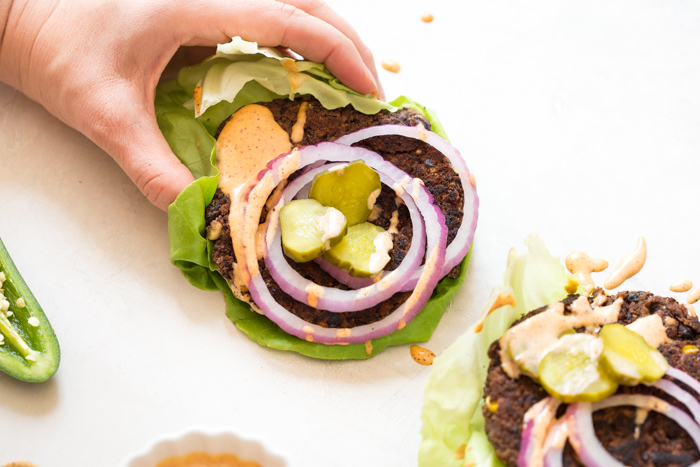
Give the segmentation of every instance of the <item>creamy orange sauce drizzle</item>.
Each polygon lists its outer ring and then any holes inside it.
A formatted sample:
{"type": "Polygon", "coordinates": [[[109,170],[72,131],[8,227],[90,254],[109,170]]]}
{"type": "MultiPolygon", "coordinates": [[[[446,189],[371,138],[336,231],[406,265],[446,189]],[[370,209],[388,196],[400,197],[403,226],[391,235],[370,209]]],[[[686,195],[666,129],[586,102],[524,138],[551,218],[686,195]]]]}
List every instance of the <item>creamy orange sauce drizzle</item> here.
{"type": "Polygon", "coordinates": [[[399,199],[405,193],[405,189],[408,184],[409,184],[411,180],[410,176],[406,175],[400,182],[393,183],[392,188],[399,199]]]}
{"type": "Polygon", "coordinates": [[[692,304],[700,300],[700,288],[698,288],[693,290],[689,293],[687,298],[688,304],[692,304]]]}
{"type": "Polygon", "coordinates": [[[381,192],[381,188],[379,188],[370,193],[369,197],[368,198],[367,205],[368,209],[374,211],[376,201],[381,192]]]}
{"type": "Polygon", "coordinates": [[[595,286],[594,280],[592,278],[591,273],[596,272],[600,272],[604,270],[608,267],[608,262],[603,259],[593,258],[583,252],[577,251],[569,254],[565,259],[565,265],[568,271],[572,274],[578,274],[580,285],[584,286],[587,295],[591,293],[595,286]]]}
{"type": "Polygon", "coordinates": [[[536,367],[552,346],[556,344],[560,336],[564,331],[584,327],[588,333],[593,333],[602,325],[617,322],[622,303],[622,298],[617,299],[613,304],[602,307],[605,296],[601,294],[594,299],[592,307],[586,296],[580,296],[570,306],[571,314],[565,315],[565,307],[563,303],[559,302],[549,305],[545,311],[538,314],[509,329],[500,339],[500,355],[504,372],[514,379],[518,378],[520,374],[520,367],[536,367]]]}
{"type": "Polygon", "coordinates": [[[202,87],[201,85],[197,85],[194,89],[193,94],[193,98],[195,106],[195,115],[198,116],[200,115],[201,106],[202,92],[202,87]]]}
{"type": "MultiPolygon", "coordinates": [[[[234,251],[239,262],[245,258],[245,245],[250,245],[257,260],[256,240],[258,229],[258,223],[256,218],[253,239],[247,243],[243,240],[243,224],[241,220],[251,204],[246,198],[251,189],[257,181],[257,177],[271,159],[279,155],[290,151],[291,147],[288,134],[277,124],[270,110],[262,106],[253,104],[239,109],[226,124],[220,134],[216,144],[216,165],[220,172],[219,188],[229,196],[231,203],[229,223],[234,251]]],[[[244,268],[234,268],[234,282],[248,284],[244,268]]],[[[260,203],[260,209],[267,200],[266,196],[260,203]]]]}
{"type": "Polygon", "coordinates": [[[290,90],[290,94],[294,94],[299,87],[304,83],[309,76],[303,73],[293,72],[289,72],[290,90]]]}
{"type": "Polygon", "coordinates": [[[690,290],[693,286],[693,285],[692,281],[688,280],[682,280],[680,281],[674,282],[669,288],[670,291],[675,292],[686,292],[690,290]]]}
{"type": "Polygon", "coordinates": [[[430,350],[417,345],[410,345],[410,354],[413,360],[417,363],[424,366],[428,366],[432,365],[433,361],[436,356],[434,352],[430,351],[430,350]]]}
{"type": "MultiPolygon", "coordinates": [[[[237,236],[241,252],[235,250],[237,244],[234,240],[234,251],[238,260],[244,262],[246,267],[241,269],[242,283],[247,286],[251,275],[259,275],[259,270],[256,247],[244,248],[245,245],[255,245],[257,240],[257,233],[259,220],[263,206],[276,186],[275,177],[279,180],[285,180],[297,169],[300,156],[297,150],[284,157],[279,168],[274,174],[270,171],[265,172],[264,177],[255,184],[249,195],[246,208],[243,212],[242,223],[239,217],[237,236]]],[[[233,212],[229,217],[232,218],[233,212]]]]}
{"type": "Polygon", "coordinates": [[[304,328],[302,329],[305,334],[305,340],[309,342],[314,342],[314,336],[313,338],[314,329],[310,326],[304,326],[304,328]]]}
{"type": "Polygon", "coordinates": [[[304,135],[304,131],[306,120],[308,102],[305,101],[301,103],[299,108],[296,121],[292,128],[291,137],[291,141],[296,144],[302,142],[304,135]]]}
{"type": "MultiPolygon", "coordinates": [[[[549,431],[553,430],[552,437],[545,440],[544,448],[544,452],[547,452],[551,449],[564,449],[567,441],[568,435],[568,427],[566,423],[558,423],[551,427],[549,431]]],[[[549,433],[547,435],[549,438],[549,433]]]]}
{"type": "Polygon", "coordinates": [[[649,410],[637,407],[635,417],[635,421],[634,440],[639,439],[641,426],[645,421],[649,413],[649,410]]]}
{"type": "Polygon", "coordinates": [[[319,298],[323,296],[323,290],[321,286],[314,283],[310,283],[305,290],[307,294],[307,304],[315,309],[318,305],[319,298]]]}
{"type": "Polygon", "coordinates": [[[419,123],[417,126],[418,132],[418,137],[421,141],[425,142],[428,138],[428,134],[427,131],[423,125],[424,124],[419,123]]]}
{"type": "Polygon", "coordinates": [[[469,172],[469,177],[470,183],[475,189],[476,187],[476,180],[474,174],[471,172],[469,172]]]}
{"type": "Polygon", "coordinates": [[[284,58],[280,60],[280,61],[284,69],[288,72],[299,72],[299,70],[296,64],[296,61],[290,58],[284,58]]]}
{"type": "Polygon", "coordinates": [[[464,459],[465,455],[466,448],[466,444],[462,443],[458,448],[454,455],[455,460],[460,460],[464,459]]]}
{"type": "Polygon", "coordinates": [[[615,268],[604,282],[604,287],[609,290],[619,287],[622,283],[636,274],[641,270],[646,260],[647,251],[645,237],[639,237],[634,251],[622,258],[615,268]]]}
{"type": "Polygon", "coordinates": [[[365,342],[365,352],[367,356],[371,356],[373,349],[372,341],[370,340],[365,342]]]}
{"type": "Polygon", "coordinates": [[[379,206],[375,204],[372,209],[372,211],[368,219],[369,222],[372,222],[376,220],[382,211],[382,210],[379,206]]]}
{"type": "Polygon", "coordinates": [[[479,319],[476,324],[474,330],[475,333],[479,333],[483,328],[484,321],[491,313],[500,308],[507,305],[515,306],[516,302],[511,290],[499,290],[498,292],[493,291],[488,301],[482,310],[479,319]]]}
{"type": "Polygon", "coordinates": [[[650,346],[657,348],[662,344],[672,340],[666,335],[666,330],[661,317],[657,314],[652,314],[645,317],[637,319],[625,327],[641,335],[650,346]]]}
{"type": "MultiPolygon", "coordinates": [[[[405,302],[404,315],[407,310],[411,308],[426,287],[430,275],[429,271],[435,269],[438,256],[438,252],[439,248],[436,246],[428,256],[425,262],[423,275],[422,273],[419,278],[413,292],[405,302]]],[[[399,330],[406,325],[403,319],[399,325],[399,330]]]]}
{"type": "Polygon", "coordinates": [[[380,232],[374,239],[373,244],[375,248],[374,253],[370,254],[369,265],[369,271],[371,275],[375,275],[381,272],[391,259],[388,253],[393,247],[392,237],[390,232],[380,232]]]}
{"type": "Polygon", "coordinates": [[[414,178],[413,181],[412,196],[414,200],[417,200],[419,195],[421,191],[421,187],[425,187],[425,183],[419,178],[414,178]]]}
{"type": "Polygon", "coordinates": [[[183,456],[174,456],[166,459],[158,463],[156,467],[262,467],[258,462],[241,459],[235,455],[229,454],[210,454],[203,452],[193,452],[183,456]]]}
{"type": "Polygon", "coordinates": [[[398,210],[394,210],[391,217],[389,229],[387,231],[388,233],[393,234],[398,234],[399,212],[398,210]]]}
{"type": "Polygon", "coordinates": [[[265,205],[268,211],[265,222],[258,226],[258,235],[256,239],[257,260],[263,259],[266,254],[268,245],[270,245],[274,237],[279,225],[278,221],[280,212],[283,206],[283,201],[281,198],[281,194],[288,181],[284,179],[275,189],[268,199],[265,205]]]}

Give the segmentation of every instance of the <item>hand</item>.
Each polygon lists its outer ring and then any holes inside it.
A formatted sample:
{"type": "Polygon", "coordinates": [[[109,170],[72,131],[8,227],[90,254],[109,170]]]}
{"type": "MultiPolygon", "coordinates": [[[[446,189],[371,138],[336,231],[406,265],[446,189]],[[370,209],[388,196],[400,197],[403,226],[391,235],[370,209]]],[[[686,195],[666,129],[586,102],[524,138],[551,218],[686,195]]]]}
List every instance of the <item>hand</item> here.
{"type": "Polygon", "coordinates": [[[3,39],[0,13],[0,79],[46,107],[56,117],[81,132],[110,154],[153,204],[164,210],[192,180],[192,176],[172,152],[157,127],[154,111],[155,88],[165,68],[181,46],[213,46],[239,36],[263,46],[285,46],[313,61],[322,62],[344,83],[364,94],[379,93],[373,58],[352,27],[320,0],[52,0],[9,0],[11,4],[3,39]]]}

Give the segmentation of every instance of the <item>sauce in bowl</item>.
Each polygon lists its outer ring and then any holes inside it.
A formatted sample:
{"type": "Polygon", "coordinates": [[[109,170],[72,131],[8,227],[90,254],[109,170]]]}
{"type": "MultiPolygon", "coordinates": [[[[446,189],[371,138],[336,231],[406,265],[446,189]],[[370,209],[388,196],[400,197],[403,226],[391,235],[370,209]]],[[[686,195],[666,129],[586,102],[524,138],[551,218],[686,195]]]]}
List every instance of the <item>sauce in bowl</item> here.
{"type": "Polygon", "coordinates": [[[176,456],[168,458],[158,463],[156,467],[262,467],[258,462],[241,459],[234,455],[230,454],[210,454],[203,452],[193,452],[184,456],[176,456]]]}

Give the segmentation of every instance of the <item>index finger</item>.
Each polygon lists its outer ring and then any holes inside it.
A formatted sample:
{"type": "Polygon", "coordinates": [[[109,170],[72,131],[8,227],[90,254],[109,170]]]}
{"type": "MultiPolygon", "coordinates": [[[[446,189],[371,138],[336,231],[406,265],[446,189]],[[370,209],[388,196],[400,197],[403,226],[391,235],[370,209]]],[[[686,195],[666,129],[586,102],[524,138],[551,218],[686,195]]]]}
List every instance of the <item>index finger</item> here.
{"type": "Polygon", "coordinates": [[[192,1],[186,3],[188,22],[177,21],[181,33],[180,43],[186,45],[212,45],[229,41],[231,37],[240,36],[247,41],[254,41],[263,46],[279,46],[288,47],[308,59],[325,64],[341,82],[363,94],[378,94],[378,87],[374,76],[354,42],[338,28],[315,16],[309,14],[294,5],[268,0],[257,2],[240,2],[233,9],[230,2],[220,1],[207,3],[206,9],[192,1]]]}
{"type": "Polygon", "coordinates": [[[359,35],[353,27],[345,19],[322,0],[285,0],[290,4],[296,6],[310,15],[318,18],[326,22],[337,29],[352,41],[360,54],[365,64],[371,72],[377,84],[380,97],[385,98],[384,93],[378,75],[373,55],[371,51],[361,39],[359,35]]]}

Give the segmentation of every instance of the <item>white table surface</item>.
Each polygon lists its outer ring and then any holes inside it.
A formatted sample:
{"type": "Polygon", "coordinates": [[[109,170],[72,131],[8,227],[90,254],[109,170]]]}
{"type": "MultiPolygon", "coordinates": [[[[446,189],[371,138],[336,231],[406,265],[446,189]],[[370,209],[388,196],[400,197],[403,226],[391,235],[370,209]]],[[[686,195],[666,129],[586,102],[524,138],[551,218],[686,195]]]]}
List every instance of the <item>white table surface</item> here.
{"type": "MultiPolygon", "coordinates": [[[[302,466],[416,466],[423,385],[431,370],[412,361],[407,346],[389,349],[366,362],[326,362],[262,348],[245,337],[226,319],[221,295],[192,288],[168,259],[166,214],[151,206],[109,157],[88,140],[15,91],[0,84],[0,235],[51,321],[62,346],[61,369],[48,383],[31,385],[0,374],[0,464],[25,458],[43,466],[113,466],[160,435],[192,426],[229,428],[261,437],[302,466]]],[[[500,283],[508,250],[535,230],[554,254],[563,255],[578,248],[613,263],[632,250],[639,235],[646,236],[649,253],[646,268],[625,285],[685,299],[685,295],[667,292],[673,280],[690,279],[700,286],[700,188],[700,4],[687,0],[592,0],[587,2],[419,1],[334,0],[329,3],[354,24],[379,60],[396,60],[402,67],[400,74],[380,73],[389,98],[403,93],[437,110],[453,143],[460,149],[477,178],[481,207],[475,247],[465,286],[460,290],[430,341],[423,345],[439,353],[472,324],[493,285],[500,283]],[[436,17],[429,25],[420,21],[425,11],[436,17]]]]}

